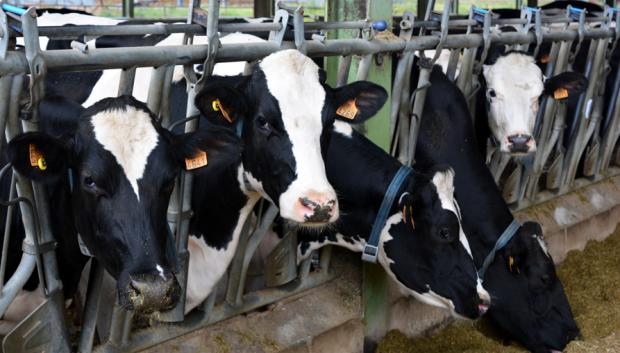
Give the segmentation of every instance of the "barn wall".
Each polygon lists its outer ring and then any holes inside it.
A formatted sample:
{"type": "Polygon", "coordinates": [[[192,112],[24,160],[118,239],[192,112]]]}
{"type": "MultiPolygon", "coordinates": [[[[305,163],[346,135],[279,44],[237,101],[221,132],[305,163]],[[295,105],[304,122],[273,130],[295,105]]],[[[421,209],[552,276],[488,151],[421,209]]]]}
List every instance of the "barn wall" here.
{"type": "MultiPolygon", "coordinates": [[[[361,277],[358,254],[342,252],[335,257],[334,269],[340,276],[335,280],[268,308],[264,311],[236,317],[163,344],[149,351],[156,353],[206,351],[224,353],[273,353],[277,352],[292,353],[357,353],[362,351],[364,326],[362,322],[361,277]]],[[[543,227],[550,251],[556,262],[561,262],[570,250],[582,250],[589,240],[603,240],[612,233],[620,220],[620,175],[577,190],[547,202],[517,212],[516,216],[520,221],[533,220],[540,222],[543,227]]],[[[418,335],[426,331],[448,324],[451,320],[443,310],[428,306],[401,295],[396,285],[391,285],[389,300],[389,322],[385,330],[397,329],[410,336],[418,335]]]]}

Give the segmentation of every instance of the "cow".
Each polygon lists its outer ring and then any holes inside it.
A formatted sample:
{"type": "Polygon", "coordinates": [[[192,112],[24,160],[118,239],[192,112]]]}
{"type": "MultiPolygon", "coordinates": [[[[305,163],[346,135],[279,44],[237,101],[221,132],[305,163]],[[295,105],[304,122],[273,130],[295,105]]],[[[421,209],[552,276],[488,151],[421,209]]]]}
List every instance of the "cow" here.
{"type": "MultiPolygon", "coordinates": [[[[21,176],[42,184],[50,201],[51,232],[57,236],[59,272],[64,286],[66,298],[71,298],[76,290],[81,271],[88,258],[80,254],[79,241],[117,281],[118,301],[121,307],[144,314],[171,309],[179,299],[180,287],[174,275],[176,263],[166,220],[167,207],[176,177],[188,158],[193,158],[198,151],[208,151],[210,167],[216,168],[220,160],[226,160],[236,153],[231,147],[221,152],[222,139],[218,132],[208,131],[176,135],[163,128],[158,120],[144,104],[129,96],[123,96],[116,98],[107,98],[86,109],[75,103],[60,97],[46,97],[39,106],[41,126],[41,132],[29,132],[14,137],[7,146],[7,159],[21,176]]],[[[23,239],[23,229],[20,222],[14,222],[14,228],[22,233],[12,233],[12,241],[23,239]]]]}
{"type": "Polygon", "coordinates": [[[238,157],[240,161],[218,171],[213,169],[196,172],[191,200],[194,216],[190,225],[189,247],[191,252],[188,276],[196,275],[199,279],[188,284],[185,311],[189,311],[205,299],[226,270],[236,250],[242,226],[258,200],[262,197],[280,207],[279,215],[288,222],[298,227],[322,228],[334,222],[339,218],[338,200],[335,192],[325,175],[324,157],[328,147],[334,120],[350,120],[360,124],[374,115],[387,99],[387,93],[382,87],[365,81],[356,82],[334,89],[325,84],[325,74],[311,59],[296,50],[282,50],[263,58],[253,69],[250,76],[212,76],[197,88],[195,104],[208,123],[227,129],[230,134],[238,134],[242,152],[238,157]]]}
{"type": "MultiPolygon", "coordinates": [[[[532,352],[555,352],[563,350],[568,342],[576,338],[579,332],[561,283],[556,275],[554,263],[546,247],[542,230],[539,224],[530,221],[512,229],[514,236],[503,246],[493,252],[499,237],[513,223],[514,218],[502,197],[478,149],[473,126],[465,98],[460,90],[436,66],[432,71],[431,80],[421,121],[415,159],[421,166],[443,163],[450,164],[455,171],[455,192],[457,201],[461,206],[463,231],[467,234],[475,264],[481,270],[484,288],[491,294],[492,302],[487,315],[510,338],[516,340],[532,352]],[[490,255],[487,266],[482,265],[490,255]]],[[[419,72],[413,69],[411,82],[417,82],[419,72]]]]}
{"type": "MultiPolygon", "coordinates": [[[[453,194],[453,184],[454,172],[448,166],[434,166],[425,170],[412,172],[403,182],[392,205],[380,237],[378,261],[388,274],[410,295],[427,304],[448,309],[453,316],[475,319],[488,310],[490,298],[480,283],[472,257],[469,244],[460,224],[460,211],[453,194]]],[[[386,190],[392,179],[402,165],[396,160],[345,122],[337,121],[334,125],[334,130],[328,150],[326,162],[327,177],[337,191],[343,214],[335,226],[320,232],[299,230],[298,261],[305,259],[315,250],[326,245],[336,245],[361,253],[367,243],[386,190]]]]}

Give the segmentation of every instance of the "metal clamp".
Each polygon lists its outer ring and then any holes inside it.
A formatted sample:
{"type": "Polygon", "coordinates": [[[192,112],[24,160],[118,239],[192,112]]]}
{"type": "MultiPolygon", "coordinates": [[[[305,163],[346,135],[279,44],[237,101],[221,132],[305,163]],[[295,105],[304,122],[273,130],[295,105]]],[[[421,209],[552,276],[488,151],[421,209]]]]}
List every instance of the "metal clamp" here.
{"type": "Polygon", "coordinates": [[[57,241],[51,241],[43,243],[35,244],[31,244],[24,241],[22,244],[22,252],[32,255],[41,255],[48,252],[53,251],[57,248],[57,241]]]}
{"type": "Polygon", "coordinates": [[[304,29],[304,20],[303,18],[304,14],[304,10],[303,6],[298,6],[294,11],[293,16],[294,34],[295,46],[301,53],[306,54],[306,46],[304,34],[305,34],[304,29]]]}
{"type": "Polygon", "coordinates": [[[271,31],[269,34],[269,41],[277,43],[279,45],[281,45],[286,32],[289,19],[289,15],[288,11],[281,9],[277,9],[274,16],[273,21],[275,23],[280,23],[282,27],[278,30],[271,31]]]}
{"type": "Polygon", "coordinates": [[[362,252],[362,260],[366,262],[376,263],[377,262],[378,254],[378,248],[379,247],[368,244],[366,244],[362,252]]]}
{"type": "Polygon", "coordinates": [[[576,46],[574,50],[571,54],[569,58],[569,62],[573,63],[577,54],[580,50],[584,37],[585,28],[585,24],[586,10],[584,9],[575,8],[570,5],[567,7],[567,11],[566,15],[568,19],[570,19],[578,21],[578,38],[576,46]]]}

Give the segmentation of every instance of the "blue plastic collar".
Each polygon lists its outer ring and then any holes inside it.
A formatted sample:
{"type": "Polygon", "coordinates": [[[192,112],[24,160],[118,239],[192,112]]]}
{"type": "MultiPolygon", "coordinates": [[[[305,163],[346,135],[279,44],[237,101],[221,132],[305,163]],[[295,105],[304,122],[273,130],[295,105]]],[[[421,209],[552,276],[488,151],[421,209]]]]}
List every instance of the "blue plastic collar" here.
{"type": "Polygon", "coordinates": [[[397,193],[400,189],[401,185],[412,171],[412,169],[406,165],[402,165],[393,178],[386,191],[379,210],[372,227],[369,239],[362,252],[362,260],[368,262],[377,263],[378,247],[381,232],[384,227],[387,220],[388,214],[391,209],[397,193]]]}
{"type": "Polygon", "coordinates": [[[485,259],[482,266],[478,272],[479,277],[482,281],[486,271],[495,258],[496,253],[507,245],[514,236],[521,225],[520,225],[516,219],[513,220],[508,226],[497,240],[494,247],[485,259]]]}

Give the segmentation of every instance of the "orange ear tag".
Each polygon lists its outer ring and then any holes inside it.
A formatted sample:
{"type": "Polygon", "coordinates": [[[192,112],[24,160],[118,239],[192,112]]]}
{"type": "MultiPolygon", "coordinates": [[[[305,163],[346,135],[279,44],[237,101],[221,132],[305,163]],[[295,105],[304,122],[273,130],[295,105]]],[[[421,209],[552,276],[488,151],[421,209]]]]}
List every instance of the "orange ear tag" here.
{"type": "Polygon", "coordinates": [[[206,151],[201,150],[197,150],[197,153],[191,158],[186,158],[185,160],[186,170],[191,170],[200,168],[207,165],[208,164],[207,155],[206,151]]]}
{"type": "Polygon", "coordinates": [[[558,100],[567,98],[568,96],[568,90],[565,88],[560,87],[554,91],[554,99],[558,100]]]}
{"type": "Polygon", "coordinates": [[[351,99],[342,104],[337,110],[336,112],[337,114],[350,120],[353,120],[359,111],[355,103],[356,99],[351,99]]]}
{"type": "Polygon", "coordinates": [[[232,124],[233,122],[228,113],[224,108],[218,98],[212,102],[212,107],[214,111],[221,111],[221,112],[223,116],[226,121],[232,124]]]}
{"type": "Polygon", "coordinates": [[[29,144],[29,158],[31,166],[39,168],[41,170],[46,170],[47,166],[46,161],[41,152],[37,149],[36,145],[32,144],[29,144]]]}
{"type": "Polygon", "coordinates": [[[550,60],[551,59],[549,54],[546,54],[540,58],[540,62],[544,64],[548,63],[550,60]]]}
{"type": "Polygon", "coordinates": [[[517,273],[520,273],[520,271],[518,267],[514,264],[514,258],[511,256],[509,256],[509,269],[511,273],[514,272],[515,269],[517,273]]]}

